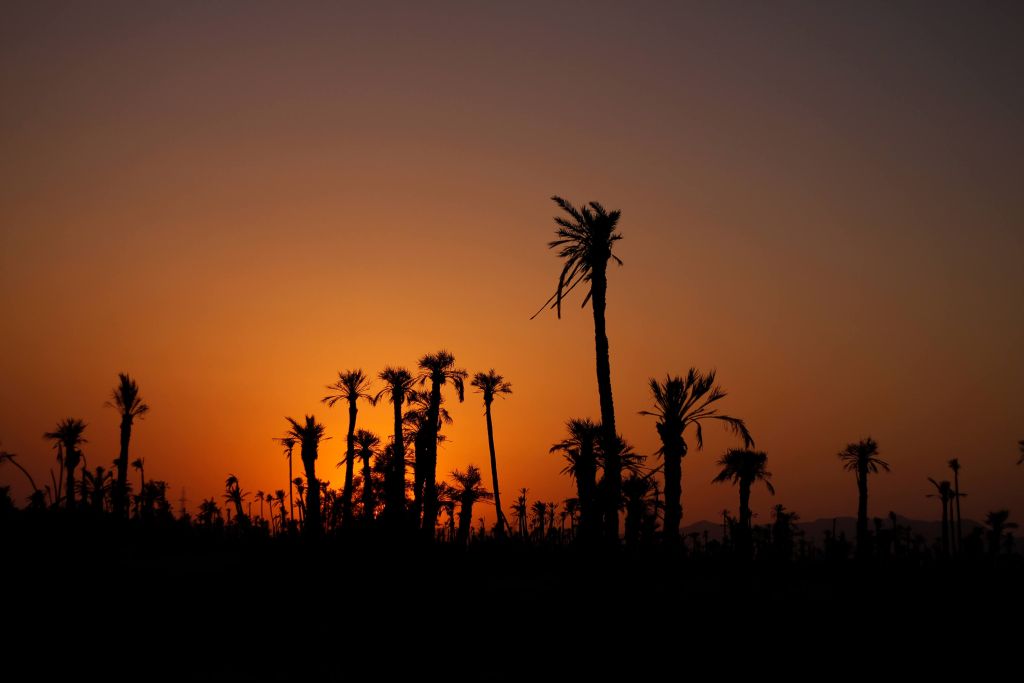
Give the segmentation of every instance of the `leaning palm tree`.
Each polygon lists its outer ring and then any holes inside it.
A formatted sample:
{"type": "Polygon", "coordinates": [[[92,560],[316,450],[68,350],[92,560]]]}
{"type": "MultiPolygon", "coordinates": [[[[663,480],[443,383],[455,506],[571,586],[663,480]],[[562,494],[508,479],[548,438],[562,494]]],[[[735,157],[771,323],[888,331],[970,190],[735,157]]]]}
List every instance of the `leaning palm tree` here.
{"type": "Polygon", "coordinates": [[[313,536],[318,536],[322,531],[320,503],[320,490],[319,481],[316,476],[315,467],[320,442],[329,438],[325,436],[325,428],[323,424],[317,422],[313,415],[305,415],[305,422],[301,423],[290,417],[286,417],[290,427],[285,436],[295,439],[300,446],[301,457],[305,470],[308,489],[304,531],[313,536]]]}
{"type": "Polygon", "coordinates": [[[236,513],[236,523],[243,524],[248,522],[248,517],[244,514],[242,506],[244,499],[249,495],[241,489],[238,479],[234,474],[230,474],[225,483],[225,490],[224,499],[235,507],[236,513]]]}
{"type": "Polygon", "coordinates": [[[1008,530],[1018,528],[1018,524],[1013,522],[1008,521],[1010,512],[1004,509],[1003,510],[993,511],[986,514],[985,524],[989,527],[990,554],[997,556],[1000,552],[1004,535],[1008,530]]]}
{"type": "Polygon", "coordinates": [[[36,485],[31,475],[16,459],[16,454],[4,451],[0,451],[0,465],[4,462],[9,462],[22,472],[22,473],[28,480],[35,494],[40,491],[36,485]]]}
{"type": "Polygon", "coordinates": [[[66,478],[65,507],[71,510],[74,506],[75,476],[74,472],[82,458],[82,452],[78,449],[80,445],[87,442],[83,435],[84,430],[87,426],[81,419],[67,418],[58,423],[54,431],[44,433],[43,437],[54,442],[63,454],[62,464],[66,478]]]}
{"type": "Polygon", "coordinates": [[[614,446],[617,435],[611,381],[609,344],[606,328],[605,313],[607,301],[607,267],[610,259],[621,265],[622,261],[612,253],[613,244],[623,236],[616,231],[621,212],[617,210],[608,212],[600,203],[593,202],[577,207],[559,196],[553,196],[552,201],[568,215],[555,217],[557,239],[549,242],[549,248],[558,249],[558,255],[564,261],[555,292],[540,309],[554,308],[560,318],[562,299],[582,283],[588,290],[583,298],[582,307],[591,301],[594,325],[597,380],[601,414],[602,434],[607,459],[605,476],[608,482],[609,498],[604,511],[605,521],[605,533],[609,540],[618,542],[618,505],[621,483],[621,473],[614,446]]]}
{"type": "Polygon", "coordinates": [[[356,455],[362,462],[362,496],[363,516],[364,520],[372,520],[375,506],[373,498],[373,484],[371,458],[377,455],[381,439],[374,433],[364,429],[360,429],[355,433],[356,455]]]}
{"type": "Polygon", "coordinates": [[[142,419],[149,409],[148,405],[142,400],[137,383],[127,373],[119,373],[119,383],[113,390],[111,400],[107,402],[106,406],[114,408],[120,413],[120,451],[116,461],[117,475],[113,490],[114,513],[118,516],[123,516],[127,509],[127,472],[129,464],[129,445],[135,418],[142,419]]]}
{"type": "Polygon", "coordinates": [[[877,474],[880,470],[891,471],[888,463],[878,457],[878,444],[870,437],[854,443],[848,444],[844,450],[838,453],[838,457],[843,463],[844,469],[855,472],[857,480],[858,492],[858,510],[856,536],[858,557],[866,557],[869,551],[868,540],[868,474],[877,474]]]}
{"type": "Polygon", "coordinates": [[[455,389],[460,402],[464,401],[464,385],[468,372],[455,366],[455,358],[449,351],[442,350],[436,353],[423,355],[418,362],[420,373],[417,378],[421,385],[430,384],[429,404],[426,425],[427,432],[422,444],[425,450],[423,464],[424,489],[422,531],[432,539],[437,515],[437,486],[436,477],[437,449],[442,387],[450,382],[455,389]]]}
{"type": "Polygon", "coordinates": [[[602,428],[589,419],[571,419],[565,424],[569,437],[557,443],[549,449],[550,453],[560,452],[568,463],[562,471],[576,481],[578,502],[580,514],[579,537],[582,542],[590,542],[596,538],[600,530],[600,521],[601,511],[598,507],[597,493],[598,443],[602,428]]]}
{"type": "Polygon", "coordinates": [[[332,392],[321,400],[332,408],[338,401],[344,401],[348,407],[348,424],[345,460],[345,476],[342,494],[342,520],[345,525],[350,523],[352,499],[353,476],[355,452],[355,431],[359,399],[365,399],[371,406],[375,404],[375,398],[369,393],[371,382],[361,369],[339,372],[337,381],[326,387],[332,392]]]}
{"type": "Polygon", "coordinates": [[[458,470],[452,471],[450,475],[453,481],[454,497],[459,503],[459,519],[455,539],[456,544],[463,545],[467,543],[472,522],[472,512],[473,506],[477,501],[490,499],[494,496],[482,486],[482,476],[479,468],[474,465],[469,465],[464,473],[458,470]]]}
{"type": "Polygon", "coordinates": [[[927,497],[939,498],[942,510],[942,524],[941,539],[943,555],[948,555],[950,551],[950,525],[949,520],[950,516],[949,511],[952,506],[952,502],[954,497],[954,491],[952,486],[949,481],[944,480],[939,482],[929,477],[928,480],[936,489],[936,494],[927,494],[927,497]]]}
{"type": "Polygon", "coordinates": [[[744,449],[731,449],[716,463],[722,468],[712,480],[715,484],[730,481],[739,485],[739,525],[745,532],[749,532],[751,524],[751,511],[749,505],[751,486],[758,481],[763,481],[770,494],[774,495],[775,491],[771,481],[771,473],[766,470],[767,454],[763,452],[744,449]]]}
{"type": "Polygon", "coordinates": [[[504,538],[506,521],[501,507],[494,441],[491,408],[494,398],[512,394],[511,384],[492,368],[487,373],[479,372],[474,376],[471,384],[481,393],[484,402],[489,451],[492,474],[492,486],[497,518],[497,537],[504,538]]]}
{"type": "Polygon", "coordinates": [[[954,474],[954,489],[955,511],[955,533],[953,536],[953,550],[959,553],[962,540],[962,522],[960,500],[962,496],[959,487],[959,473],[961,466],[957,457],[948,461],[948,465],[954,474]]]}
{"type": "Polygon", "coordinates": [[[288,465],[288,483],[289,517],[294,519],[294,505],[293,498],[292,483],[294,479],[293,474],[293,469],[292,460],[293,450],[297,442],[295,438],[287,435],[283,437],[274,439],[280,443],[284,449],[284,453],[287,459],[288,465]]]}
{"type": "Polygon", "coordinates": [[[684,436],[687,427],[694,426],[697,449],[703,449],[702,423],[706,420],[718,420],[743,439],[745,449],[753,447],[754,442],[743,420],[719,413],[718,408],[712,406],[726,396],[725,390],[715,383],[715,370],[705,374],[691,367],[685,377],[667,376],[663,383],[652,377],[649,382],[654,404],[653,410],[644,410],[639,414],[657,417],[656,427],[662,445],[656,453],[662,456],[664,464],[665,492],[663,534],[665,541],[671,543],[678,542],[683,511],[681,501],[682,458],[687,455],[688,449],[684,436]]]}
{"type": "Polygon", "coordinates": [[[375,395],[374,400],[379,401],[386,395],[393,407],[393,435],[391,467],[385,478],[386,515],[393,525],[399,524],[404,513],[405,489],[405,446],[403,436],[403,405],[414,384],[414,378],[406,368],[388,366],[377,375],[386,385],[375,395]]]}

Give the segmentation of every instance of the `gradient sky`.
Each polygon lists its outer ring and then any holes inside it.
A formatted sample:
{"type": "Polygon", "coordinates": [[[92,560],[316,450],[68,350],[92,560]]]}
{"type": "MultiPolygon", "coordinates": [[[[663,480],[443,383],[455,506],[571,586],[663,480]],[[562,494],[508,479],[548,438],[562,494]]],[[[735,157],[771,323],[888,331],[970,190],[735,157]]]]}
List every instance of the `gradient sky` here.
{"type": "MultiPolygon", "coordinates": [[[[871,515],[938,516],[926,477],[946,478],[946,459],[960,457],[968,518],[1002,506],[1024,515],[1024,467],[1016,467],[1018,439],[1024,438],[1024,194],[1021,183],[1024,154],[1024,11],[1019,3],[514,3],[4,2],[0,17],[0,440],[42,481],[55,456],[40,436],[66,415],[86,419],[89,465],[110,464],[117,451],[118,417],[103,404],[122,369],[136,376],[153,411],[135,430],[132,456],[145,456],[148,477],[171,481],[171,498],[220,496],[227,473],[236,473],[245,490],[284,488],[286,464],[272,438],[284,432],[284,416],[315,412],[335,436],[321,452],[321,475],[339,485],[346,414],[317,403],[338,369],[413,365],[419,356],[446,346],[470,372],[494,367],[512,381],[515,395],[495,404],[496,441],[505,500],[526,485],[531,499],[560,500],[572,493],[557,458],[546,453],[569,416],[598,416],[591,314],[572,302],[562,315],[528,319],[554,288],[560,263],[545,247],[553,232],[551,194],[622,209],[621,267],[611,271],[608,316],[617,417],[623,434],[644,454],[657,448],[646,383],[649,376],[715,367],[729,394],[722,407],[745,419],[768,456],[778,495],[756,490],[751,504],[763,521],[776,501],[810,519],[855,513],[856,485],[834,456],[846,443],[872,434],[894,471],[872,480],[871,515]]],[[[684,463],[684,524],[737,507],[735,490],[710,483],[716,458],[736,440],[713,427],[684,463]]],[[[472,462],[488,468],[480,396],[468,393],[440,456],[439,475],[472,462]]],[[[388,434],[390,407],[363,408],[360,425],[388,434]]],[[[18,472],[5,465],[0,481],[28,494],[18,472]]]]}

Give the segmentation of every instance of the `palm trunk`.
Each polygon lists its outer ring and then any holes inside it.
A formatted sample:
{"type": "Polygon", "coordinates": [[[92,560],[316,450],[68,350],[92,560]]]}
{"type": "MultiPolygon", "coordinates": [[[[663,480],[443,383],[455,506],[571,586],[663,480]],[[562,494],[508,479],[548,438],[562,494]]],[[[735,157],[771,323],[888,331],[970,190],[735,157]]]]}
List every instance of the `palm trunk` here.
{"type": "Polygon", "coordinates": [[[437,513],[437,495],[436,476],[438,427],[441,393],[441,386],[439,382],[432,382],[431,392],[427,418],[427,433],[429,438],[425,440],[424,479],[423,512],[422,529],[427,539],[432,541],[437,513]]]}
{"type": "Polygon", "coordinates": [[[354,435],[358,410],[355,398],[349,401],[349,418],[347,438],[347,449],[344,485],[342,493],[342,510],[343,526],[349,526],[351,518],[355,448],[354,435]]]}
{"type": "Polygon", "coordinates": [[[464,546],[468,541],[472,520],[472,503],[467,504],[464,500],[460,503],[459,522],[455,538],[456,545],[464,546]]]}
{"type": "Polygon", "coordinates": [[[320,499],[320,486],[315,471],[315,460],[304,454],[303,460],[307,481],[306,508],[304,529],[310,536],[318,536],[322,531],[320,499]]]}
{"type": "Polygon", "coordinates": [[[581,452],[581,460],[586,460],[586,466],[577,468],[577,489],[580,502],[580,527],[579,534],[581,539],[587,543],[593,542],[599,534],[600,530],[599,522],[600,518],[600,512],[596,495],[596,468],[594,464],[592,453],[585,455],[581,452]]]}
{"type": "Polygon", "coordinates": [[[132,417],[125,413],[121,418],[120,431],[120,451],[116,462],[117,472],[116,482],[113,491],[114,507],[115,515],[120,518],[124,516],[127,508],[126,503],[126,490],[129,450],[132,426],[132,417]]]}
{"type": "Polygon", "coordinates": [[[426,428],[422,424],[416,432],[413,440],[414,454],[414,475],[413,498],[411,513],[411,517],[417,524],[420,519],[423,509],[423,493],[425,474],[425,461],[427,448],[424,444],[430,437],[426,428]]]}
{"type": "Polygon", "coordinates": [[[66,508],[70,510],[75,507],[74,485],[75,481],[75,476],[74,471],[77,465],[77,458],[72,450],[66,449],[65,457],[66,491],[66,508]]]}
{"type": "Polygon", "coordinates": [[[678,453],[672,452],[666,446],[664,453],[665,494],[664,513],[664,527],[663,532],[665,544],[678,544],[680,527],[682,517],[681,494],[681,457],[678,453]]]}
{"type": "Polygon", "coordinates": [[[497,537],[500,539],[505,537],[505,520],[501,505],[500,498],[493,431],[491,409],[491,401],[485,401],[485,412],[491,468],[492,472],[492,483],[495,507],[497,518],[497,537]]]}
{"type": "MultiPolygon", "coordinates": [[[[943,496],[942,501],[942,549],[943,555],[949,555],[949,527],[948,500],[943,496]]],[[[947,486],[948,491],[948,483],[944,482],[947,486]]]]}
{"type": "Polygon", "coordinates": [[[289,478],[288,483],[289,509],[289,515],[293,520],[295,516],[295,511],[293,497],[293,490],[294,482],[292,462],[292,448],[288,448],[288,474],[289,478]]]}
{"type": "Polygon", "coordinates": [[[607,281],[606,280],[606,260],[596,264],[593,272],[591,293],[595,334],[596,366],[602,425],[602,439],[604,448],[605,468],[603,480],[604,490],[604,529],[606,540],[617,544],[619,539],[619,503],[621,492],[621,466],[618,449],[610,373],[609,342],[606,332],[605,317],[607,281]]]}
{"type": "Polygon", "coordinates": [[[393,525],[399,526],[404,513],[405,485],[405,451],[402,430],[402,397],[393,396],[394,422],[393,459],[390,485],[388,487],[389,492],[386,512],[393,525]]]}
{"type": "Polygon", "coordinates": [[[956,516],[955,539],[955,549],[958,554],[960,552],[962,540],[962,524],[960,504],[959,479],[959,475],[958,471],[954,471],[954,487],[956,508],[955,512],[956,516]]]}
{"type": "Polygon", "coordinates": [[[372,485],[372,474],[369,456],[363,459],[363,488],[362,492],[363,518],[367,520],[373,519],[373,513],[374,507],[372,485]]]}
{"type": "Polygon", "coordinates": [[[737,548],[744,557],[749,556],[752,543],[751,514],[749,503],[751,487],[751,481],[742,478],[739,483],[739,494],[740,498],[739,509],[739,523],[737,529],[737,538],[735,539],[737,548]]]}
{"type": "Polygon", "coordinates": [[[868,523],[867,516],[868,494],[867,479],[868,473],[866,465],[858,467],[857,485],[858,483],[858,512],[856,534],[857,555],[862,558],[868,556],[868,523]]]}

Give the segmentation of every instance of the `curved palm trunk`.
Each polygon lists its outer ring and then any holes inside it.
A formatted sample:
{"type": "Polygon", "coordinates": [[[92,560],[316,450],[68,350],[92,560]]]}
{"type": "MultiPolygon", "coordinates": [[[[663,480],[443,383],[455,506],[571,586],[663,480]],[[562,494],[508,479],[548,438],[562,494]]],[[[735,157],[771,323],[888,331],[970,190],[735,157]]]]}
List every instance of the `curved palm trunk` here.
{"type": "Polygon", "coordinates": [[[603,480],[604,528],[606,539],[611,542],[618,543],[619,537],[619,503],[621,492],[621,467],[618,449],[610,373],[609,343],[606,331],[605,318],[607,285],[605,260],[597,263],[593,271],[592,284],[592,305],[595,333],[596,367],[603,433],[602,437],[605,459],[605,468],[603,480]]]}
{"type": "Polygon", "coordinates": [[[353,478],[355,451],[355,444],[354,435],[358,410],[356,400],[354,399],[349,401],[349,417],[347,437],[347,447],[344,485],[342,493],[342,521],[344,526],[349,526],[351,519],[351,513],[353,489],[353,478]]]}
{"type": "Polygon", "coordinates": [[[120,430],[120,448],[119,455],[116,461],[117,477],[113,491],[114,507],[115,514],[119,517],[123,517],[127,509],[127,475],[129,455],[129,448],[132,426],[132,416],[124,414],[121,419],[120,430]]]}
{"type": "Polygon", "coordinates": [[[437,495],[436,474],[438,425],[441,395],[441,386],[439,382],[432,382],[430,400],[426,425],[428,436],[424,443],[425,448],[423,470],[424,484],[422,529],[426,538],[432,541],[437,515],[437,495]]]}
{"type": "Polygon", "coordinates": [[[497,526],[496,531],[498,538],[504,538],[505,534],[505,520],[500,501],[498,478],[491,412],[491,401],[485,401],[485,412],[491,468],[492,472],[492,485],[497,518],[497,526]]]}
{"type": "Polygon", "coordinates": [[[857,475],[858,493],[858,511],[856,533],[856,537],[857,555],[863,558],[868,556],[868,522],[867,515],[868,493],[867,481],[868,473],[866,464],[859,466],[857,475]]]}
{"type": "Polygon", "coordinates": [[[363,507],[363,519],[368,520],[373,519],[374,504],[373,500],[372,481],[372,474],[369,457],[363,457],[362,477],[363,477],[362,501],[363,507]]]}
{"type": "Polygon", "coordinates": [[[398,526],[401,522],[404,513],[405,485],[405,451],[402,433],[402,401],[400,396],[393,400],[394,414],[394,426],[393,459],[387,499],[386,514],[393,525],[398,526]]]}
{"type": "Polygon", "coordinates": [[[663,536],[666,543],[676,544],[680,539],[680,526],[682,517],[681,494],[681,468],[682,456],[675,452],[670,452],[667,447],[664,452],[665,497],[664,510],[664,523],[663,536]]]}

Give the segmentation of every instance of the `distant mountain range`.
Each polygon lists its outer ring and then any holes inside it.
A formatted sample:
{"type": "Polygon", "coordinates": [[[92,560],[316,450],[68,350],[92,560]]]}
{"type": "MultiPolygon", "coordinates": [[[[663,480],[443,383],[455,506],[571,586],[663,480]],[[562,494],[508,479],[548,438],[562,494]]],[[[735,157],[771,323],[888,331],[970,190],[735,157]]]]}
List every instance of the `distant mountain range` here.
{"type": "MultiPolygon", "coordinates": [[[[821,542],[824,538],[825,532],[833,530],[833,523],[837,535],[844,534],[851,542],[856,536],[856,518],[848,517],[821,518],[808,522],[799,522],[795,525],[804,533],[804,537],[809,541],[821,542]]],[[[897,523],[901,526],[911,528],[912,533],[921,535],[928,541],[940,538],[942,533],[942,521],[916,520],[897,515],[897,523]]],[[[685,536],[694,532],[703,535],[706,530],[710,539],[721,540],[723,533],[723,523],[704,520],[682,527],[681,531],[685,536]]],[[[968,535],[974,528],[984,526],[973,520],[964,519],[962,523],[964,537],[968,535]]],[[[883,528],[892,529],[892,524],[887,515],[883,520],[883,528]]],[[[755,518],[754,523],[764,525],[762,520],[755,518]]],[[[869,520],[869,527],[874,530],[873,520],[869,520]]]]}

